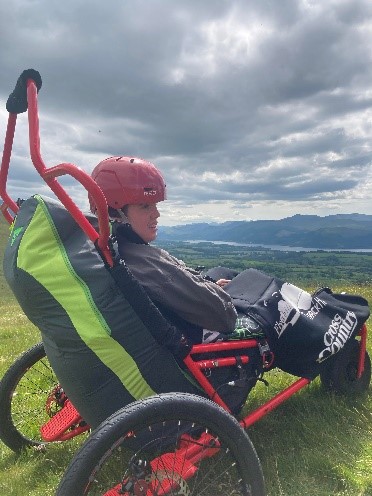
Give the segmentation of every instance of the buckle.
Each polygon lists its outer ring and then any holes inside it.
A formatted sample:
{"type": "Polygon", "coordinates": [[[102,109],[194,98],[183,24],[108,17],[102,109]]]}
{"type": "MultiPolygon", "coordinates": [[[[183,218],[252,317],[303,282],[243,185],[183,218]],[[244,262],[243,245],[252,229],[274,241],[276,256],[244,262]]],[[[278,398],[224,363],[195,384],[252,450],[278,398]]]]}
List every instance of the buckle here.
{"type": "Polygon", "coordinates": [[[271,367],[273,365],[274,359],[274,353],[272,352],[268,343],[266,340],[262,340],[258,341],[258,348],[260,352],[263,362],[263,367],[267,369],[271,367]]]}

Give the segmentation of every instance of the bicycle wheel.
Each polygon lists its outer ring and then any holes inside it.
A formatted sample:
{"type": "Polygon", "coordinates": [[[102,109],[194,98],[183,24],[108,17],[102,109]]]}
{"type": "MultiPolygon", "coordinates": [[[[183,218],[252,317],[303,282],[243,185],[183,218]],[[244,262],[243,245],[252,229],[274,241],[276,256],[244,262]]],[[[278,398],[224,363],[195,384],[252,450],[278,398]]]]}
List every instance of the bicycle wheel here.
{"type": "Polygon", "coordinates": [[[103,422],[83,445],[72,460],[59,485],[56,496],[103,495],[107,496],[160,495],[248,496],[264,496],[265,492],[261,466],[255,450],[247,434],[233,416],[211,401],[197,396],[181,393],[167,393],[135,402],[120,410],[103,422]]]}
{"type": "Polygon", "coordinates": [[[0,438],[12,451],[19,451],[30,446],[42,447],[46,443],[41,440],[40,429],[41,425],[51,417],[51,410],[59,408],[49,400],[49,415],[48,411],[48,401],[53,395],[55,401],[62,392],[58,390],[58,382],[46,356],[43,343],[39,343],[21,354],[7,371],[0,382],[0,438]]]}

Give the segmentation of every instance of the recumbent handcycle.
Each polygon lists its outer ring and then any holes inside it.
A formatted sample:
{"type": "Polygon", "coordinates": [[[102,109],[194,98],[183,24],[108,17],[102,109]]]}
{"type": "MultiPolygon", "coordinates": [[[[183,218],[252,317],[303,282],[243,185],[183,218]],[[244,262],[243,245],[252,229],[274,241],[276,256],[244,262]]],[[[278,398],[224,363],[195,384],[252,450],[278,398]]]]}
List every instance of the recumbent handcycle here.
{"type": "MultiPolygon", "coordinates": [[[[261,466],[246,429],[310,383],[313,377],[302,377],[254,411],[239,419],[240,411],[250,390],[265,373],[275,367],[275,358],[260,327],[248,329],[243,338],[233,335],[221,342],[185,346],[177,331],[163,322],[134,281],[123,261],[117,260],[111,243],[106,201],[101,191],[86,173],[74,165],[65,163],[47,169],[41,157],[37,101],[41,80],[39,73],[31,69],[22,73],[7,103],[9,116],[0,175],[1,211],[9,223],[13,224],[5,256],[4,271],[15,295],[28,317],[40,327],[43,341],[23,353],[10,367],[0,382],[0,439],[15,452],[31,446],[41,450],[50,442],[61,442],[88,431],[88,438],[73,458],[57,490],[57,496],[92,494],[109,496],[120,495],[188,495],[195,494],[264,496],[265,490],[261,466]],[[107,406],[91,417],[96,398],[90,402],[70,385],[78,378],[75,370],[66,376],[67,363],[60,364],[56,351],[59,337],[48,333],[49,325],[69,335],[70,329],[44,317],[45,309],[64,307],[73,334],[80,325],[78,344],[90,340],[86,326],[75,312],[76,303],[58,295],[58,288],[67,284],[67,291],[75,291],[74,286],[81,283],[88,300],[95,297],[90,280],[81,282],[83,270],[74,257],[84,252],[83,245],[94,258],[94,264],[119,294],[118,301],[127,303],[127,323],[120,327],[120,336],[132,328],[143,331],[144,323],[164,370],[162,378],[151,387],[153,362],[148,372],[145,364],[139,365],[140,385],[131,384],[124,373],[118,391],[120,409],[115,407],[115,398],[107,394],[107,406]],[[30,153],[35,168],[57,197],[58,201],[35,195],[22,204],[11,199],[6,187],[17,115],[28,110],[30,153]],[[71,175],[94,197],[98,210],[98,226],[94,226],[75,204],[57,180],[62,175],[71,175]],[[46,268],[53,271],[52,277],[45,277],[36,261],[44,256],[39,250],[50,249],[57,239],[60,243],[60,258],[56,255],[46,268]],[[232,405],[229,391],[241,388],[241,397],[232,405]],[[66,281],[58,279],[60,263],[61,278],[67,269],[75,278],[66,281]],[[63,237],[65,230],[70,231],[71,247],[63,237]],[[50,237],[45,241],[44,228],[50,230],[50,237]],[[48,294],[45,307],[37,305],[48,294]],[[177,354],[183,358],[176,363],[173,356],[177,354]],[[41,312],[43,323],[34,316],[41,312]],[[137,318],[144,311],[147,317],[137,318]]],[[[366,350],[367,328],[364,322],[342,350],[327,360],[319,375],[326,389],[344,393],[364,392],[369,388],[371,373],[370,359],[366,350]]],[[[136,344],[125,342],[123,355],[127,366],[136,368],[136,344]]],[[[111,366],[108,358],[96,347],[96,352],[107,369],[111,366]]],[[[78,311],[84,315],[84,305],[90,308],[93,302],[80,300],[78,311]]],[[[91,322],[102,324],[102,315],[110,320],[110,313],[103,310],[98,319],[91,322]]]]}

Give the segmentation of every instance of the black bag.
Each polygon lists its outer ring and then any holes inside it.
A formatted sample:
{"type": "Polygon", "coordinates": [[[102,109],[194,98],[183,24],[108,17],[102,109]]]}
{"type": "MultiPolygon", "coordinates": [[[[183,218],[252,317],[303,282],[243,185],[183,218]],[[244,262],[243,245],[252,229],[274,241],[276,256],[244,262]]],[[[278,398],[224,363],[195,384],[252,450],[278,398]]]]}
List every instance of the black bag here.
{"type": "Polygon", "coordinates": [[[370,313],[367,300],[359,296],[347,294],[335,294],[328,288],[322,288],[312,295],[293,285],[254,269],[249,269],[242,272],[223,288],[229,293],[238,312],[249,315],[257,321],[264,329],[269,345],[275,356],[275,365],[285,371],[297,376],[311,378],[319,374],[322,369],[324,361],[342,349],[346,342],[355,336],[368,318],[370,313]]]}

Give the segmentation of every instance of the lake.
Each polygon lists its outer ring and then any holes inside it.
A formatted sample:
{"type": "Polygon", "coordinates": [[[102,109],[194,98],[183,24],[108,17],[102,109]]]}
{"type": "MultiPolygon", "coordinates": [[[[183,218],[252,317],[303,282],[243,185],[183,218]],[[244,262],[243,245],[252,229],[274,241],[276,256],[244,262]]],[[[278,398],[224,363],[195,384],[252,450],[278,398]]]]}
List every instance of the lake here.
{"type": "Polygon", "coordinates": [[[203,243],[222,244],[234,246],[259,247],[276,251],[311,252],[321,251],[330,252],[349,252],[368,253],[372,253],[372,249],[334,249],[318,248],[298,247],[282,245],[270,245],[262,244],[246,243],[248,244],[233,242],[219,241],[197,240],[188,240],[184,242],[191,243],[203,243]]]}

